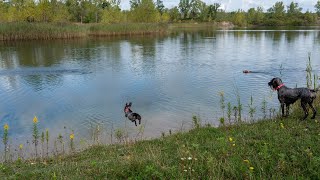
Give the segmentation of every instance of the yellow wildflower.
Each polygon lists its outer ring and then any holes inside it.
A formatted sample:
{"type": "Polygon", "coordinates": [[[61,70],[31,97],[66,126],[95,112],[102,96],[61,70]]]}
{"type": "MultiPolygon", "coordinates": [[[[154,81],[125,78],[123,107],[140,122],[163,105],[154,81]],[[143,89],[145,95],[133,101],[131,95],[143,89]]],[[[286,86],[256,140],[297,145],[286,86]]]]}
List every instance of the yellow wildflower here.
{"type": "Polygon", "coordinates": [[[19,146],[19,150],[20,148],[22,151],[23,147],[23,144],[20,144],[19,146]]]}
{"type": "Polygon", "coordinates": [[[250,168],[249,166],[249,170],[253,171],[254,169],[255,168],[251,166],[250,168]]]}
{"type": "Polygon", "coordinates": [[[229,137],[229,141],[232,142],[233,140],[233,138],[231,137],[229,137]]]}
{"type": "Polygon", "coordinates": [[[284,127],[283,123],[280,123],[280,127],[283,128],[284,128],[284,127]]]}
{"type": "Polygon", "coordinates": [[[4,126],[4,130],[9,130],[9,128],[8,124],[5,124],[4,126]]]}
{"type": "Polygon", "coordinates": [[[70,134],[70,139],[73,140],[74,138],[74,133],[70,134]]]}
{"type": "Polygon", "coordinates": [[[233,142],[232,146],[236,146],[235,142],[234,144],[233,142]]]}
{"type": "Polygon", "coordinates": [[[38,118],[35,116],[34,115],[33,122],[34,123],[38,123],[38,118]]]}
{"type": "Polygon", "coordinates": [[[244,163],[249,163],[249,160],[246,159],[242,161],[246,162],[244,163]]]}

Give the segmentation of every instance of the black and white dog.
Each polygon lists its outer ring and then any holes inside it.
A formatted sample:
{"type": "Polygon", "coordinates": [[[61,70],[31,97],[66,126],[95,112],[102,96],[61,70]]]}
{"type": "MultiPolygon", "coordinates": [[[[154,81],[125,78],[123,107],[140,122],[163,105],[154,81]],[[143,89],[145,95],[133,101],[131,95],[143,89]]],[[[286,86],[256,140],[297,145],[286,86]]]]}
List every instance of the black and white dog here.
{"type": "Polygon", "coordinates": [[[137,125],[136,119],[137,120],[139,120],[139,124],[141,124],[141,116],[137,113],[132,112],[131,107],[132,103],[130,101],[128,105],[127,102],[124,108],[125,117],[126,117],[133,122],[135,122],[136,127],[137,125]]]}
{"type": "Polygon", "coordinates": [[[303,120],[307,118],[308,114],[307,103],[311,107],[313,112],[313,116],[310,118],[314,119],[316,115],[316,109],[312,106],[313,101],[316,97],[316,93],[317,89],[316,90],[305,88],[289,88],[287,87],[283,84],[281,79],[276,77],[271,80],[268,84],[270,87],[278,92],[278,99],[280,102],[282,110],[282,116],[288,116],[289,114],[289,106],[295,102],[299,99],[301,99],[301,107],[302,107],[304,111],[305,116],[304,114],[303,120]],[[285,112],[284,107],[286,104],[286,115],[285,112]]]}

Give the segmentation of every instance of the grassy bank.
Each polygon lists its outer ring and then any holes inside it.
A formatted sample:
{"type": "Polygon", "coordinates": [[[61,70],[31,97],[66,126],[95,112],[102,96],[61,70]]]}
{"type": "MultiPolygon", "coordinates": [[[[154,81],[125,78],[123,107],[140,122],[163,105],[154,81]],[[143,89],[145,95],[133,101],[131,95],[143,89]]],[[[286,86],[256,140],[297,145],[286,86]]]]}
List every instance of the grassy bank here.
{"type": "Polygon", "coordinates": [[[35,39],[37,40],[60,39],[67,39],[83,37],[90,36],[108,36],[131,35],[140,35],[161,33],[165,33],[168,28],[168,24],[148,24],[144,23],[138,24],[114,24],[110,25],[106,24],[61,24],[39,23],[2,23],[0,26],[0,41],[25,40],[31,40],[35,39]]]}
{"type": "Polygon", "coordinates": [[[320,142],[320,126],[318,120],[300,121],[302,113],[298,111],[286,119],[263,120],[252,124],[240,124],[229,126],[223,126],[218,128],[210,127],[195,128],[187,132],[183,132],[153,140],[149,140],[119,145],[95,146],[81,152],[65,157],[57,157],[43,160],[17,161],[13,163],[4,163],[0,165],[0,177],[5,177],[11,179],[45,179],[49,178],[56,179],[93,179],[97,178],[118,179],[128,178],[141,179],[162,178],[169,179],[234,179],[247,178],[262,179],[303,178],[320,179],[320,150],[318,146],[320,142]]]}
{"type": "Polygon", "coordinates": [[[38,23],[3,23],[1,24],[0,25],[0,41],[24,40],[36,40],[61,39],[74,38],[83,37],[87,35],[88,27],[86,26],[67,24],[60,24],[38,23]]]}

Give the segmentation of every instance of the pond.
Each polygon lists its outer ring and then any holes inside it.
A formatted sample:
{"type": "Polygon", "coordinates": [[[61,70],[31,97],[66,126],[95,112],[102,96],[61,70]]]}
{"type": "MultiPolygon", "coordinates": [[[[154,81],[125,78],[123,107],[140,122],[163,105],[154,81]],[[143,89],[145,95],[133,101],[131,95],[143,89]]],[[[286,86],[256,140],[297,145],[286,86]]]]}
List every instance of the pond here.
{"type": "Polygon", "coordinates": [[[306,30],[205,30],[189,31],[181,30],[167,36],[155,36],[87,39],[1,43],[0,50],[0,119],[1,130],[5,123],[9,123],[11,141],[19,141],[24,142],[32,139],[32,118],[37,115],[39,122],[39,127],[41,132],[48,128],[54,138],[58,133],[67,134],[74,131],[77,138],[82,137],[88,137],[93,126],[99,125],[104,128],[106,135],[113,130],[126,127],[133,131],[140,131],[138,127],[124,117],[123,109],[126,102],[132,102],[132,110],[142,115],[142,123],[145,127],[143,136],[147,138],[161,136],[161,132],[175,131],[191,127],[193,114],[200,117],[202,123],[210,123],[214,125],[219,125],[219,118],[226,115],[227,108],[222,112],[220,102],[220,93],[223,92],[226,106],[229,101],[232,107],[237,105],[237,97],[239,97],[243,108],[242,117],[245,121],[250,119],[248,112],[251,95],[253,99],[253,106],[257,109],[253,118],[258,119],[262,117],[261,105],[263,100],[267,100],[267,108],[278,109],[277,95],[266,84],[275,76],[281,77],[288,87],[306,86],[306,66],[309,54],[315,74],[319,73],[320,63],[320,32],[316,29],[306,30]],[[257,72],[246,74],[242,73],[245,69],[257,72]]]}

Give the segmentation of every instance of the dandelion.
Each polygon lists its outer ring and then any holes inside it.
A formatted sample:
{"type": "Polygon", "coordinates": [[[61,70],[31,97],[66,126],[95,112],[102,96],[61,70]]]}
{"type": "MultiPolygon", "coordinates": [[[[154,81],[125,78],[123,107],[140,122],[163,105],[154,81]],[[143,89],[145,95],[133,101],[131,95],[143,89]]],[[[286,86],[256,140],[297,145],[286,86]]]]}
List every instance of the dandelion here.
{"type": "Polygon", "coordinates": [[[9,129],[9,128],[8,124],[5,124],[4,126],[4,130],[8,131],[9,129]]]}
{"type": "Polygon", "coordinates": [[[249,169],[251,171],[255,170],[254,169],[254,167],[250,166],[249,169]]]}
{"type": "Polygon", "coordinates": [[[34,117],[33,119],[33,123],[36,123],[34,124],[38,123],[38,119],[35,115],[34,117]]]}
{"type": "Polygon", "coordinates": [[[249,160],[246,159],[242,161],[246,162],[244,163],[249,163],[249,160]]]}
{"type": "Polygon", "coordinates": [[[188,160],[192,160],[192,157],[188,157],[188,160]]]}
{"type": "Polygon", "coordinates": [[[232,142],[233,140],[233,138],[231,137],[229,137],[229,141],[232,142]]]}
{"type": "Polygon", "coordinates": [[[235,144],[234,142],[232,145],[233,147],[237,145],[235,144]]]}
{"type": "Polygon", "coordinates": [[[23,144],[20,144],[19,146],[18,157],[19,162],[22,158],[23,154],[23,144]]]}
{"type": "Polygon", "coordinates": [[[283,128],[284,128],[284,127],[283,123],[280,123],[280,127],[283,128]]]}
{"type": "Polygon", "coordinates": [[[74,138],[74,133],[71,133],[70,136],[70,140],[73,140],[74,138]]]}

